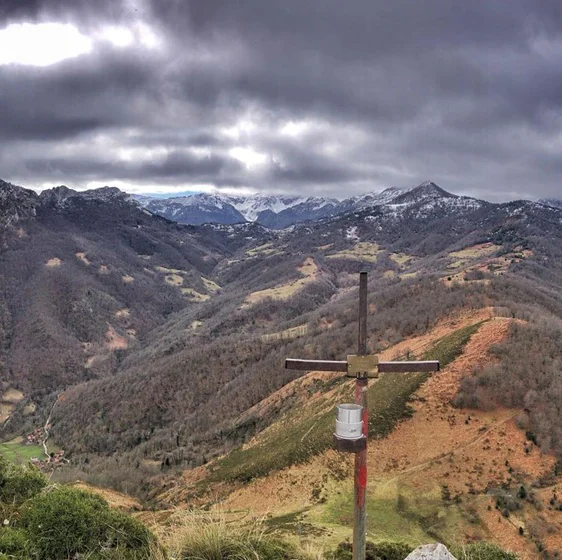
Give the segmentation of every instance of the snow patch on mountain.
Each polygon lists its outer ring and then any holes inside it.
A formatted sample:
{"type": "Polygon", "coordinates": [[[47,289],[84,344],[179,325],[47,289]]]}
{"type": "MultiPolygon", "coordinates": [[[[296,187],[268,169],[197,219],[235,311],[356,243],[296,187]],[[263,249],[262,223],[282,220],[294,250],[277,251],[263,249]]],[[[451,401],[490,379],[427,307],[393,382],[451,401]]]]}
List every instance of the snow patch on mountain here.
{"type": "Polygon", "coordinates": [[[562,209],[562,199],[549,198],[547,199],[540,199],[537,204],[554,208],[562,209]]]}
{"type": "Polygon", "coordinates": [[[242,213],[248,221],[256,221],[262,212],[269,210],[276,214],[300,204],[308,203],[312,202],[316,209],[323,207],[328,203],[328,199],[315,199],[311,197],[270,196],[255,195],[254,197],[247,197],[237,200],[233,200],[232,204],[236,207],[238,211],[242,213]]]}
{"type": "Polygon", "coordinates": [[[333,198],[274,195],[233,196],[229,195],[204,193],[165,199],[151,199],[139,196],[135,197],[138,202],[149,210],[172,220],[190,224],[214,223],[231,224],[243,222],[254,222],[273,229],[283,229],[302,222],[327,218],[346,213],[364,211],[372,208],[393,205],[395,210],[401,205],[411,205],[422,201],[427,202],[432,200],[440,203],[444,200],[456,200],[461,198],[444,190],[431,181],[426,181],[411,189],[391,187],[378,192],[372,192],[348,198],[341,201],[333,198]]]}

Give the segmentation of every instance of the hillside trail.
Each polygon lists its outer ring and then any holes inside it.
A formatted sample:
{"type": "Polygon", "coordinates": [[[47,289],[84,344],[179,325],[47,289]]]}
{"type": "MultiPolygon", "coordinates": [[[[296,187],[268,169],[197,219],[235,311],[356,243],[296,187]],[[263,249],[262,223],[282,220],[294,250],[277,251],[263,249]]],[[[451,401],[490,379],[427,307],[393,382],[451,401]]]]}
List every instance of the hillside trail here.
{"type": "MultiPolygon", "coordinates": [[[[381,499],[397,499],[402,495],[425,496],[439,496],[444,491],[454,500],[461,500],[466,511],[472,510],[479,517],[481,530],[504,548],[515,551],[523,558],[536,558],[536,552],[533,543],[525,536],[519,535],[519,529],[536,516],[536,510],[526,514],[522,511],[506,519],[496,512],[494,497],[487,492],[494,488],[510,488],[522,483],[530,485],[552,472],[555,462],[554,456],[543,453],[528,442],[524,431],[518,427],[516,421],[522,410],[497,407],[490,411],[455,408],[452,403],[459,390],[462,379],[476,368],[493,363],[489,347],[504,341],[514,319],[496,318],[482,324],[467,344],[461,356],[427,381],[417,392],[412,402],[413,416],[399,424],[387,438],[371,442],[369,453],[369,493],[381,499]]],[[[475,535],[472,526],[457,528],[468,539],[475,535]]]]}
{"type": "MultiPolygon", "coordinates": [[[[494,318],[494,308],[487,308],[466,310],[453,316],[446,317],[439,321],[434,328],[427,333],[403,341],[381,352],[380,360],[389,360],[403,357],[409,354],[418,358],[439,339],[450,334],[456,330],[483,321],[494,318]]],[[[243,413],[238,419],[238,423],[243,423],[248,418],[259,416],[264,417],[282,408],[284,403],[289,399],[293,400],[292,407],[310,405],[313,399],[324,399],[330,395],[322,394],[310,395],[309,389],[317,382],[326,382],[342,375],[338,373],[312,371],[287,384],[264,399],[243,413]]],[[[260,441],[261,433],[246,443],[244,447],[249,447],[260,441]]]]}
{"type": "MultiPolygon", "coordinates": [[[[238,506],[245,508],[249,504],[256,507],[258,512],[266,512],[277,507],[285,508],[286,504],[278,502],[277,494],[286,495],[288,501],[294,496],[301,496],[309,493],[307,477],[311,477],[310,484],[314,484],[320,474],[329,468],[325,465],[334,463],[334,456],[339,457],[335,462],[341,462],[341,458],[333,450],[312,460],[312,466],[317,462],[321,464],[309,469],[307,465],[297,465],[272,474],[262,479],[255,480],[241,488],[233,488],[228,492],[228,485],[224,488],[216,489],[218,493],[229,492],[226,501],[228,508],[231,501],[235,510],[238,506]],[[275,487],[285,488],[287,476],[292,479],[295,474],[299,482],[291,481],[291,492],[275,491],[275,487]],[[304,480],[304,487],[299,483],[304,480]]],[[[327,382],[342,375],[338,373],[312,371],[290,382],[246,411],[238,418],[237,423],[243,424],[250,417],[266,418],[284,409],[288,402],[291,407],[310,406],[315,400],[328,400],[332,393],[319,393],[311,390],[317,382],[327,382]]],[[[437,323],[431,330],[421,335],[407,339],[382,351],[379,357],[383,360],[389,360],[404,356],[409,353],[417,358],[440,339],[462,328],[494,318],[495,313],[492,307],[473,309],[466,309],[441,319],[437,323]]],[[[161,495],[161,499],[167,503],[181,503],[188,494],[188,489],[198,483],[206,477],[209,465],[184,471],[180,480],[173,483],[172,488],[161,495]]],[[[274,429],[276,425],[272,425],[244,444],[244,448],[259,444],[262,438],[270,429],[274,429]]],[[[349,456],[345,460],[349,464],[349,456]]]]}

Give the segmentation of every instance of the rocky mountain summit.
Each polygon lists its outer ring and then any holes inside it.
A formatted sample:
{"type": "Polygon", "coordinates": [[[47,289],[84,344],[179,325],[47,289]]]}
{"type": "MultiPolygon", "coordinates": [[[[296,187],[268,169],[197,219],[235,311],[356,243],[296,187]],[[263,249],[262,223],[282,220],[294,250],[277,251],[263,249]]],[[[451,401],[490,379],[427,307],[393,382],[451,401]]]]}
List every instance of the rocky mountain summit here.
{"type": "Polygon", "coordinates": [[[61,208],[69,205],[73,199],[77,199],[85,201],[95,201],[115,203],[120,202],[124,202],[128,200],[128,196],[116,187],[106,187],[83,191],[77,191],[64,186],[60,186],[43,191],[39,197],[42,204],[48,205],[55,207],[61,208]]]}
{"type": "Polygon", "coordinates": [[[77,191],[64,186],[60,186],[45,190],[38,194],[34,191],[7,182],[0,179],[0,226],[6,227],[24,219],[35,217],[40,209],[47,209],[56,210],[69,209],[74,206],[82,204],[108,204],[112,207],[119,205],[125,205],[133,209],[135,205],[131,201],[129,195],[114,187],[105,187],[97,189],[82,191],[77,191]]]}
{"type": "Polygon", "coordinates": [[[0,180],[0,226],[4,227],[14,224],[22,218],[30,217],[35,215],[37,205],[39,204],[39,196],[33,191],[19,187],[7,182],[0,180]]]}

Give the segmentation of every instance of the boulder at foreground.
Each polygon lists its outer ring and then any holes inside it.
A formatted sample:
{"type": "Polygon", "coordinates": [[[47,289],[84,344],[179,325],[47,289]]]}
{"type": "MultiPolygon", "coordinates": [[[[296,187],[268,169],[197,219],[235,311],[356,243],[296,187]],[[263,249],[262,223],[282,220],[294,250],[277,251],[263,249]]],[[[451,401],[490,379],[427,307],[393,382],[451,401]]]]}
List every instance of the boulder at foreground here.
{"type": "Polygon", "coordinates": [[[456,559],[443,544],[437,543],[434,544],[424,545],[417,548],[407,556],[406,560],[456,560],[456,559]]]}

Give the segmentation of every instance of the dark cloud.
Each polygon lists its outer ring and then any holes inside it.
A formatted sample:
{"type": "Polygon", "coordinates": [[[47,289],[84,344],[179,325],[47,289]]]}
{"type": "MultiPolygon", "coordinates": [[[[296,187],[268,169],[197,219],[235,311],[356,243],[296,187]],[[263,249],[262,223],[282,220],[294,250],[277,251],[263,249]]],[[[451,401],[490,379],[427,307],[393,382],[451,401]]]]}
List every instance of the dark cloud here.
{"type": "Polygon", "coordinates": [[[64,158],[37,158],[26,161],[26,167],[32,172],[44,177],[46,181],[55,181],[67,176],[72,176],[79,174],[91,180],[96,180],[99,173],[100,168],[104,168],[108,174],[116,180],[123,181],[133,178],[136,182],[142,178],[153,181],[158,180],[164,181],[173,178],[189,182],[194,181],[209,182],[225,173],[236,174],[241,172],[240,164],[230,158],[214,155],[200,157],[196,155],[179,151],[168,152],[165,157],[148,161],[115,161],[110,154],[86,157],[64,158]]]}
{"type": "Polygon", "coordinates": [[[160,49],[133,46],[119,49],[97,39],[91,53],[44,68],[0,65],[0,175],[27,185],[58,182],[80,187],[92,181],[151,187],[160,184],[184,190],[198,184],[341,196],[396,185],[407,186],[429,178],[452,190],[497,199],[524,196],[562,196],[559,184],[562,112],[562,4],[557,0],[490,0],[486,2],[384,0],[286,0],[278,3],[259,0],[147,0],[143,1],[7,0],[0,5],[0,21],[6,24],[25,21],[72,23],[83,33],[93,37],[106,26],[150,27],[160,40],[160,49]]]}
{"type": "Polygon", "coordinates": [[[64,61],[53,67],[34,68],[11,65],[0,66],[0,137],[5,140],[24,138],[47,140],[70,137],[80,133],[106,127],[147,124],[152,118],[152,114],[139,112],[139,107],[148,104],[155,110],[162,101],[154,79],[155,62],[142,57],[139,53],[127,53],[118,57],[112,51],[93,55],[86,65],[81,57],[64,61]]]}

